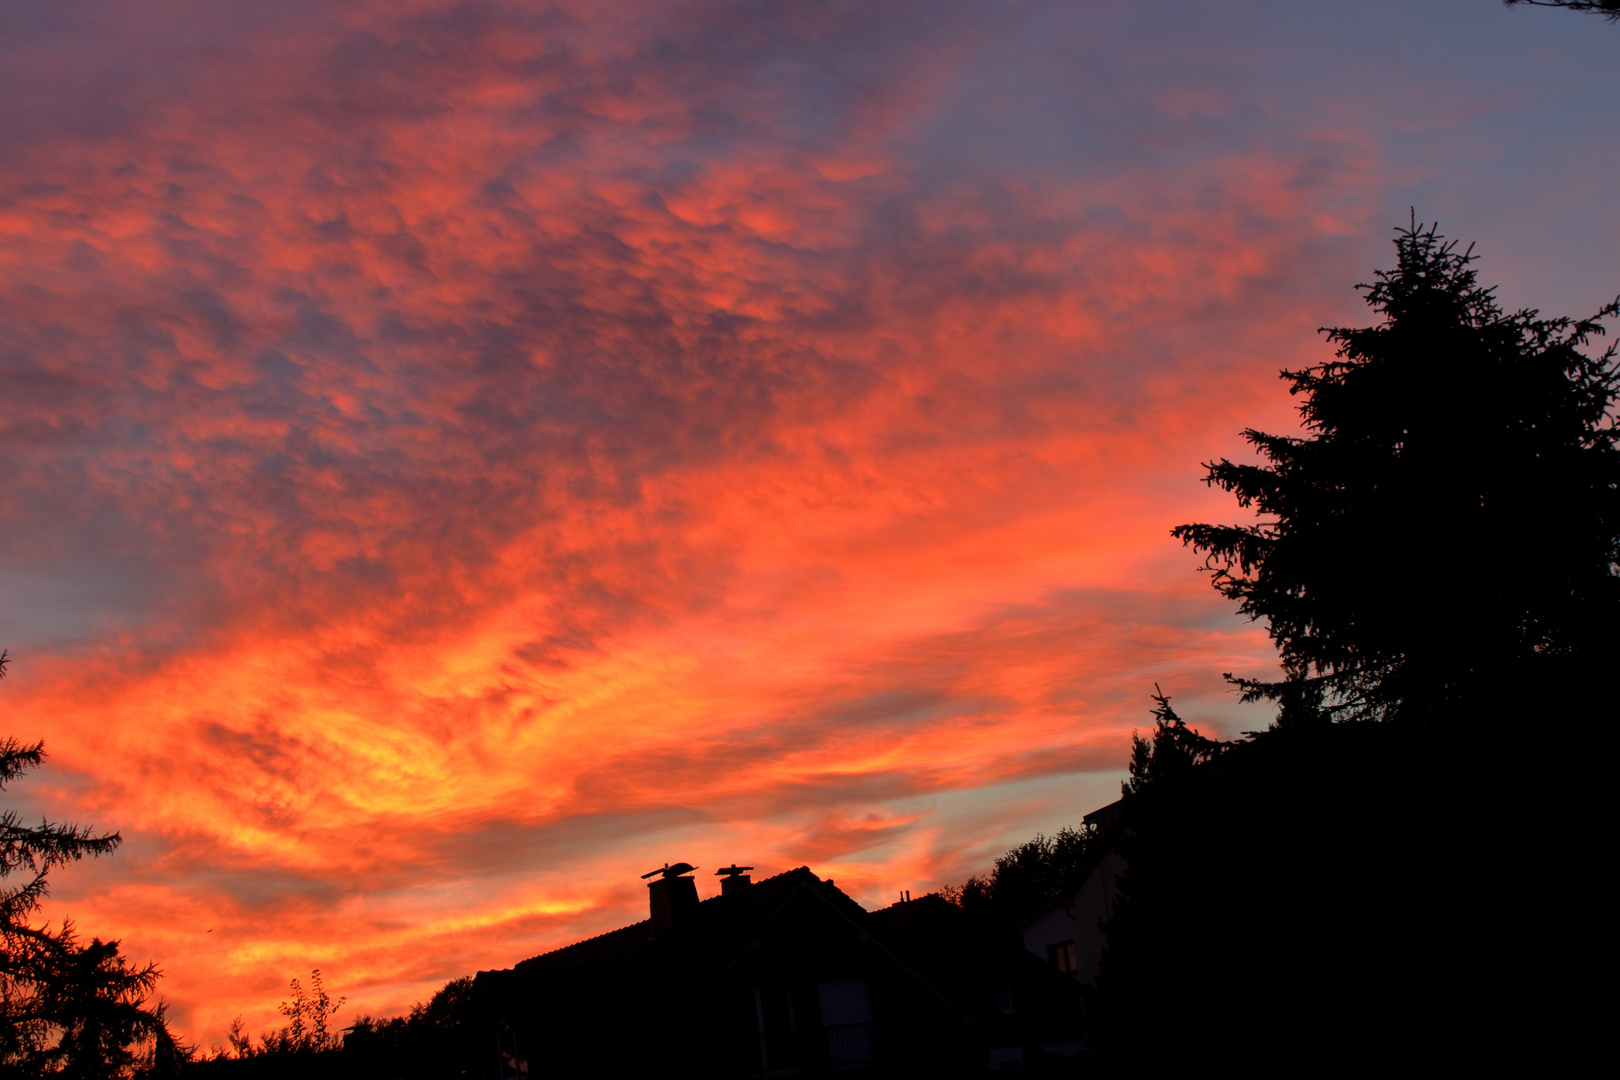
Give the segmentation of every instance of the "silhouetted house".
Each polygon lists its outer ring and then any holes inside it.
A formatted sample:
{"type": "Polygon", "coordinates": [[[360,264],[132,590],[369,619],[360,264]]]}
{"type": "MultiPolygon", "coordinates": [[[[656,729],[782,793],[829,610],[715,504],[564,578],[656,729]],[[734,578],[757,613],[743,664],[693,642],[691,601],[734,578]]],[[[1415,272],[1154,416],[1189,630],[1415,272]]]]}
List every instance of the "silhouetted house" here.
{"type": "Polygon", "coordinates": [[[874,912],[869,917],[885,940],[941,992],[973,1011],[995,1038],[983,1062],[973,1062],[971,1071],[1014,1068],[1037,1073],[1042,1062],[1055,1065],[1081,1052],[1078,991],[1071,980],[1026,954],[1014,940],[971,921],[960,909],[934,894],[874,912]]]}
{"type": "Polygon", "coordinates": [[[1094,853],[1087,862],[1073,888],[1042,906],[1021,922],[1018,928],[1027,951],[1083,984],[1090,985],[1095,982],[1105,942],[1103,926],[1112,915],[1119,881],[1126,864],[1112,841],[1117,835],[1123,808],[1122,799],[1085,816],[1084,823],[1095,827],[1100,840],[1094,853]]]}
{"type": "Polygon", "coordinates": [[[742,1077],[854,1071],[871,1075],[954,1075],[1078,1050],[1078,988],[1021,951],[974,938],[958,910],[935,895],[871,913],[804,867],[753,884],[733,866],[719,896],[701,902],[683,863],[649,886],[650,919],[525,961],[508,970],[478,973],[476,984],[496,1020],[504,1076],[626,1075],[695,1071],[707,1076],[742,1077]]]}

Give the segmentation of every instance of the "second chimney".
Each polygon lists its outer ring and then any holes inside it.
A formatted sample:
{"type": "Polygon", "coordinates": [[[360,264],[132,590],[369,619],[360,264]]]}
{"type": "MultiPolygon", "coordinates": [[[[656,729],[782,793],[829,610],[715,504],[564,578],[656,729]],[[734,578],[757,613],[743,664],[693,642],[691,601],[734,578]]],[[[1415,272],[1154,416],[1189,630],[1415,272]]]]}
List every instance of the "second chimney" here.
{"type": "Polygon", "coordinates": [[[717,875],[722,877],[721,892],[723,896],[731,895],[748,887],[751,882],[749,875],[745,872],[753,868],[733,865],[717,870],[717,875]]]}

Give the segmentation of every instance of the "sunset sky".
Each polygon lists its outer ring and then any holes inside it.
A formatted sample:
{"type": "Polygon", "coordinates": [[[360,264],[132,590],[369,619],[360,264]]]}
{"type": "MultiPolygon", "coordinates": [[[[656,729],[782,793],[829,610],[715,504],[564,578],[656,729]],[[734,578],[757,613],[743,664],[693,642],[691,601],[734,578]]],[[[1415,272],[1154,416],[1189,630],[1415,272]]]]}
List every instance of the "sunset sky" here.
{"type": "Polygon", "coordinates": [[[1241,453],[1244,426],[1292,431],[1296,415],[1277,370],[1327,358],[1318,327],[1370,321],[1354,286],[1392,261],[1391,230],[1414,212],[1475,249],[1504,306],[1585,316],[1620,291],[1619,28],[1594,18],[1478,0],[1233,3],[1074,0],[430,2],[426,0],[8,0],[0,9],[1,644],[14,658],[0,697],[0,735],[46,740],[48,766],[5,791],[4,806],[123,832],[117,856],[55,873],[46,912],[160,964],[178,1032],[217,1043],[234,1015],[265,1031],[289,980],[319,966],[353,1014],[400,1012],[445,982],[645,917],[643,871],[685,859],[710,896],[713,868],[736,860],[764,875],[806,864],[870,907],[966,878],[1011,845],[1112,801],[1155,682],[1205,731],[1234,735],[1269,718],[1234,701],[1220,675],[1275,670],[1264,628],[1237,619],[1168,530],[1239,513],[1199,483],[1201,460],[1241,453]]]}

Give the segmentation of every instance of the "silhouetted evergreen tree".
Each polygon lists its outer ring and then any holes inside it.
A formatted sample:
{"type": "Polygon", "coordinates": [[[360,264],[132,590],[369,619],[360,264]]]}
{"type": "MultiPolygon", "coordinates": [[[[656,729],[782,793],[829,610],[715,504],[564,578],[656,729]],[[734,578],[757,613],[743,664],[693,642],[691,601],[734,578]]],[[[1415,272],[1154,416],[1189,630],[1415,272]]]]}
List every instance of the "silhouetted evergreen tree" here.
{"type": "Polygon", "coordinates": [[[1540,319],[1535,311],[1504,312],[1475,278],[1472,253],[1415,224],[1397,234],[1397,266],[1361,289],[1383,320],[1373,327],[1327,329],[1339,357],[1318,367],[1282,373],[1302,402],[1303,438],[1245,431],[1266,464],[1211,463],[1206,479],[1260,514],[1260,523],[1244,526],[1182,525],[1172,534],[1204,553],[1216,587],[1252,619],[1265,619],[1286,671],[1282,682],[1243,681],[1246,699],[1285,700],[1288,721],[1321,709],[1335,718],[1453,715],[1475,709],[1477,719],[1590,678],[1610,663],[1620,642],[1620,435],[1612,412],[1620,385],[1613,348],[1594,359],[1580,350],[1620,309],[1620,300],[1588,319],[1540,319]]]}
{"type": "Polygon", "coordinates": [[[1304,437],[1245,432],[1265,464],[1211,463],[1207,479],[1263,515],[1256,526],[1182,525],[1174,534],[1205,553],[1217,587],[1267,626],[1283,657],[1282,681],[1239,681],[1247,698],[1278,702],[1275,725],[1230,745],[1199,736],[1157,692],[1153,736],[1137,739],[1116,834],[1125,869],[1089,1011],[1090,1039],[1114,1071],[1148,1073],[1186,1065],[1317,1072],[1352,1067],[1564,1067],[1602,1026],[1591,998],[1571,980],[1571,963],[1608,936],[1598,853],[1607,849],[1608,726],[1587,721],[1613,713],[1605,692],[1620,625],[1620,479],[1614,350],[1593,359],[1580,350],[1620,302],[1583,321],[1504,313],[1473,275],[1471,255],[1415,224],[1397,234],[1397,268],[1363,289],[1383,321],[1366,329],[1329,329],[1338,359],[1286,377],[1303,397],[1304,437]],[[1585,753],[1572,755],[1549,735],[1559,724],[1579,727],[1585,753]]]}
{"type": "Polygon", "coordinates": [[[1122,795],[1129,796],[1145,792],[1151,784],[1178,779],[1187,776],[1195,766],[1213,761],[1234,744],[1211,739],[1188,727],[1171,706],[1169,697],[1155,684],[1153,717],[1156,725],[1148,739],[1133,732],[1129,778],[1122,783],[1122,795]]]}
{"type": "MultiPolygon", "coordinates": [[[[160,974],[153,964],[137,968],[120,954],[118,942],[80,941],[70,921],[55,929],[32,921],[48,891],[48,872],[57,866],[112,853],[122,841],[118,834],[100,834],[73,824],[24,825],[15,812],[7,810],[0,819],[0,923],[0,1077],[81,1077],[92,1080],[129,1076],[175,1075],[188,1054],[166,1030],[163,1005],[146,1006],[160,974]],[[24,879],[11,885],[14,874],[24,879]]],[[[0,789],[45,761],[42,743],[24,745],[9,737],[0,742],[0,789]]],[[[4,675],[7,655],[0,651],[0,676],[4,675]]]]}

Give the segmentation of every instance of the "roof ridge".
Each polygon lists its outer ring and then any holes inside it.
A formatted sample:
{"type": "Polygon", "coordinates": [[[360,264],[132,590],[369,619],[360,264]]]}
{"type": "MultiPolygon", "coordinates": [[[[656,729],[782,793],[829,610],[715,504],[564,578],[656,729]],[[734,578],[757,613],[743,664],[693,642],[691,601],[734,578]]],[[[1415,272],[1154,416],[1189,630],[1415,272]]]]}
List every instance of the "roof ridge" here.
{"type": "MultiPolygon", "coordinates": [[[[515,963],[511,971],[540,960],[643,927],[650,927],[652,919],[648,918],[540,953],[515,963]]],[[[729,895],[722,893],[700,901],[700,907],[721,900],[733,901],[748,896],[753,889],[765,888],[776,882],[798,875],[807,876],[819,882],[823,881],[806,866],[800,866],[771,876],[752,883],[747,889],[739,890],[729,895]]]]}
{"type": "Polygon", "coordinates": [[[611,930],[552,949],[522,960],[513,965],[513,970],[526,964],[597,941],[635,929],[639,927],[650,926],[651,919],[649,918],[611,930]]]}
{"type": "Polygon", "coordinates": [[[719,900],[728,900],[747,895],[750,890],[764,887],[780,880],[803,872],[812,877],[816,877],[807,866],[803,866],[782,872],[749,884],[745,888],[737,890],[729,894],[720,893],[700,901],[700,905],[712,903],[719,900]]]}

